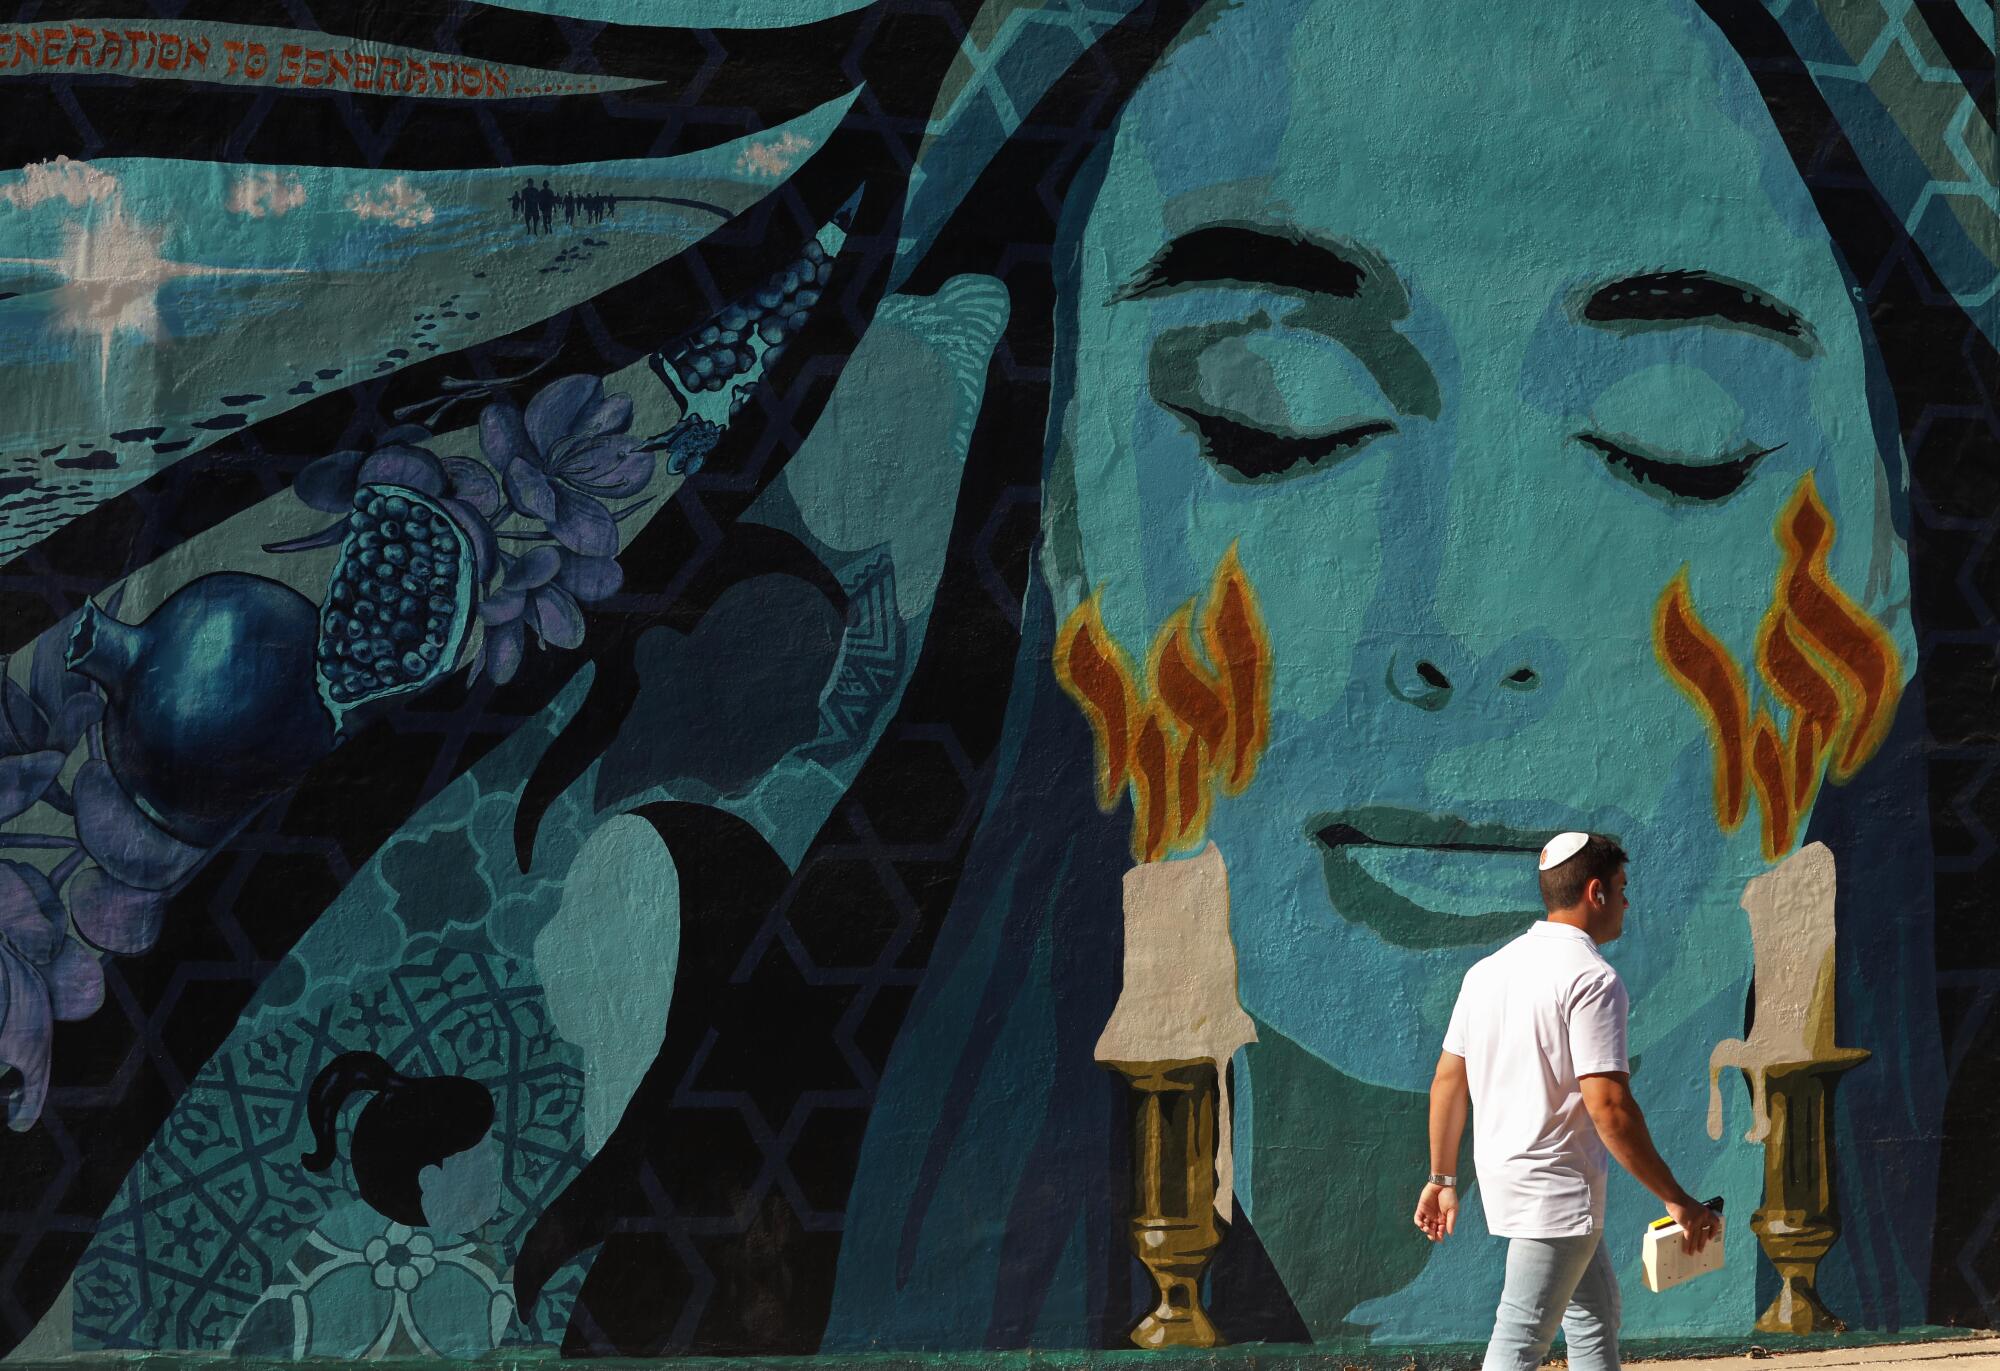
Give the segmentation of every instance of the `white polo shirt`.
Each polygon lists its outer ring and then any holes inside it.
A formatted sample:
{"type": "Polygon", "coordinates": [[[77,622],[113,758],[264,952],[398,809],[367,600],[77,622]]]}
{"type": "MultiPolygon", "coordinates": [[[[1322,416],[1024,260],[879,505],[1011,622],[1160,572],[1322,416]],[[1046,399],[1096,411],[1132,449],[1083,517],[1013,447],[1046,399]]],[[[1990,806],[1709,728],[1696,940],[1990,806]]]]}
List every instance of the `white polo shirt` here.
{"type": "Polygon", "coordinates": [[[1444,1039],[1443,1050],[1465,1058],[1472,1102],[1475,1166],[1488,1229],[1495,1236],[1534,1238],[1574,1236],[1602,1229],[1608,1156],[1582,1101],[1580,1075],[1627,1071],[1627,997],[1619,976],[1582,929],[1544,921],[1473,966],[1466,974],[1444,1039]]]}

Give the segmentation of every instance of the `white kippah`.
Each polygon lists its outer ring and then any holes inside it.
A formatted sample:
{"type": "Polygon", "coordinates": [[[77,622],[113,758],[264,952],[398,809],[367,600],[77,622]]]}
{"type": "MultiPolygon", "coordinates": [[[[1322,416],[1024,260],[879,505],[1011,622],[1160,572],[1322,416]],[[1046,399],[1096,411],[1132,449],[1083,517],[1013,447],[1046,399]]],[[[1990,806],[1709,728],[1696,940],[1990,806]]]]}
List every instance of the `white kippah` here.
{"type": "Polygon", "coordinates": [[[1570,859],[1588,843],[1590,835],[1583,832],[1570,831],[1561,833],[1552,838],[1541,851],[1539,861],[1539,870],[1546,871],[1570,859]]]}

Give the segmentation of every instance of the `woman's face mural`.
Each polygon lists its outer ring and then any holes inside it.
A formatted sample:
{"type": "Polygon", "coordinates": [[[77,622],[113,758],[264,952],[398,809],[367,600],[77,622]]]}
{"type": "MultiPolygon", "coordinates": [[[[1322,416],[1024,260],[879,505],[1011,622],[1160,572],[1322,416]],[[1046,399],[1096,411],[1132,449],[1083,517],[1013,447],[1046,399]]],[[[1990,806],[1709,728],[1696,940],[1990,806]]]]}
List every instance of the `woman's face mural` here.
{"type": "MultiPolygon", "coordinates": [[[[15,1068],[0,1186],[0,1350],[477,1354],[515,1344],[574,1356],[1100,1347],[1125,1339],[1148,1264],[1128,1259],[1135,1182],[1165,1177],[1146,1123],[1187,1119],[1198,1201],[1206,1116],[1098,1059],[1226,1058],[1213,1131],[1227,1233],[1205,1273],[1207,1310],[1232,1341],[1412,1349],[1484,1338],[1502,1269],[1476,1197],[1436,1248],[1409,1225],[1431,1067],[1464,969],[1539,916],[1533,855],[1553,830],[1594,828],[1630,848],[1632,912],[1610,954],[1632,991],[1635,1089],[1677,1178],[1733,1216],[1728,1274],[1627,1307],[1633,1337],[1743,1336],[1808,1225],[1741,1227],[1807,1189],[1842,1230],[1818,1274],[1827,1308],[1870,1329],[1991,1320],[1996,1183],[1978,1166],[2000,1080],[1991,713],[1993,454],[1991,44],[1968,5],[1710,0],[1115,0],[1089,5],[831,0],[452,0],[449,36],[418,7],[380,7],[359,46],[330,9],[157,6],[141,28],[0,21],[0,143],[0,375],[12,378],[0,486],[0,1056],[15,1068]],[[71,327],[110,259],[141,274],[157,328],[71,327]]],[[[1620,1173],[1606,1224],[1635,1232],[1657,1203],[1620,1173]]]]}
{"type": "Polygon", "coordinates": [[[1228,859],[1244,1002],[1262,1020],[1357,1080],[1421,1089],[1464,967],[1539,916],[1531,855],[1554,830],[1614,833],[1634,855],[1632,914],[1615,957],[1634,994],[1634,1049],[1696,1072],[1710,1042],[1739,1027],[1751,944],[1737,901],[1745,881],[1797,844],[1821,772],[1843,778],[1878,743],[1913,660],[1895,501],[1855,306],[1827,235],[1740,63],[1700,17],[1667,6],[1538,8],[1533,26],[1512,12],[1276,3],[1216,11],[1164,61],[1126,110],[1091,209],[1074,226],[1048,561],[1064,614],[1095,590],[1107,633],[1137,662],[1182,605],[1203,602],[1231,548],[1256,595],[1272,658],[1270,739],[1244,792],[1216,800],[1207,829],[1228,859]],[[1591,62],[1554,80],[1532,54],[1553,44],[1591,62]]]}

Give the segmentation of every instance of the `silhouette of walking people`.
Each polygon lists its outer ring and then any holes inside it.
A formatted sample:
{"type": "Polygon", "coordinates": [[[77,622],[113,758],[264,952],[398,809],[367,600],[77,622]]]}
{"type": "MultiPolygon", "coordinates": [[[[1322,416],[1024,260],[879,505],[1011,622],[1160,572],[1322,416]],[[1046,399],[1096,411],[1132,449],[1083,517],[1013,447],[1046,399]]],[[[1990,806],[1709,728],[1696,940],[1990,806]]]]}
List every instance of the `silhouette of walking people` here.
{"type": "Polygon", "coordinates": [[[565,226],[574,226],[580,218],[585,225],[598,224],[616,216],[619,197],[615,194],[572,190],[556,192],[545,178],[538,187],[532,177],[511,193],[508,201],[510,214],[519,217],[529,235],[552,232],[556,213],[560,210],[565,226]]]}

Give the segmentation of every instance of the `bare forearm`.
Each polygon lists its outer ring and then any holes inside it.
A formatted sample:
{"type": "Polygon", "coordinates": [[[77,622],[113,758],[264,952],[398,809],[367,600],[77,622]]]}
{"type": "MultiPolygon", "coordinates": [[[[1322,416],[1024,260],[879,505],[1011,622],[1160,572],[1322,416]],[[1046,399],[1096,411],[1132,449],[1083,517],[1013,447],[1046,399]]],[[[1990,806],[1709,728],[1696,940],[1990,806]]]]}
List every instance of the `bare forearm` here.
{"type": "Polygon", "coordinates": [[[1646,1188],[1665,1203],[1692,1202],[1656,1149],[1643,1115],[1635,1102],[1609,1107],[1592,1115],[1599,1134],[1612,1156],[1646,1188]]]}
{"type": "Polygon", "coordinates": [[[1430,1095],[1429,1130],[1430,1168],[1432,1173],[1458,1175],[1458,1162],[1468,1111],[1468,1093],[1462,1082],[1440,1080],[1434,1080],[1430,1095]]]}

